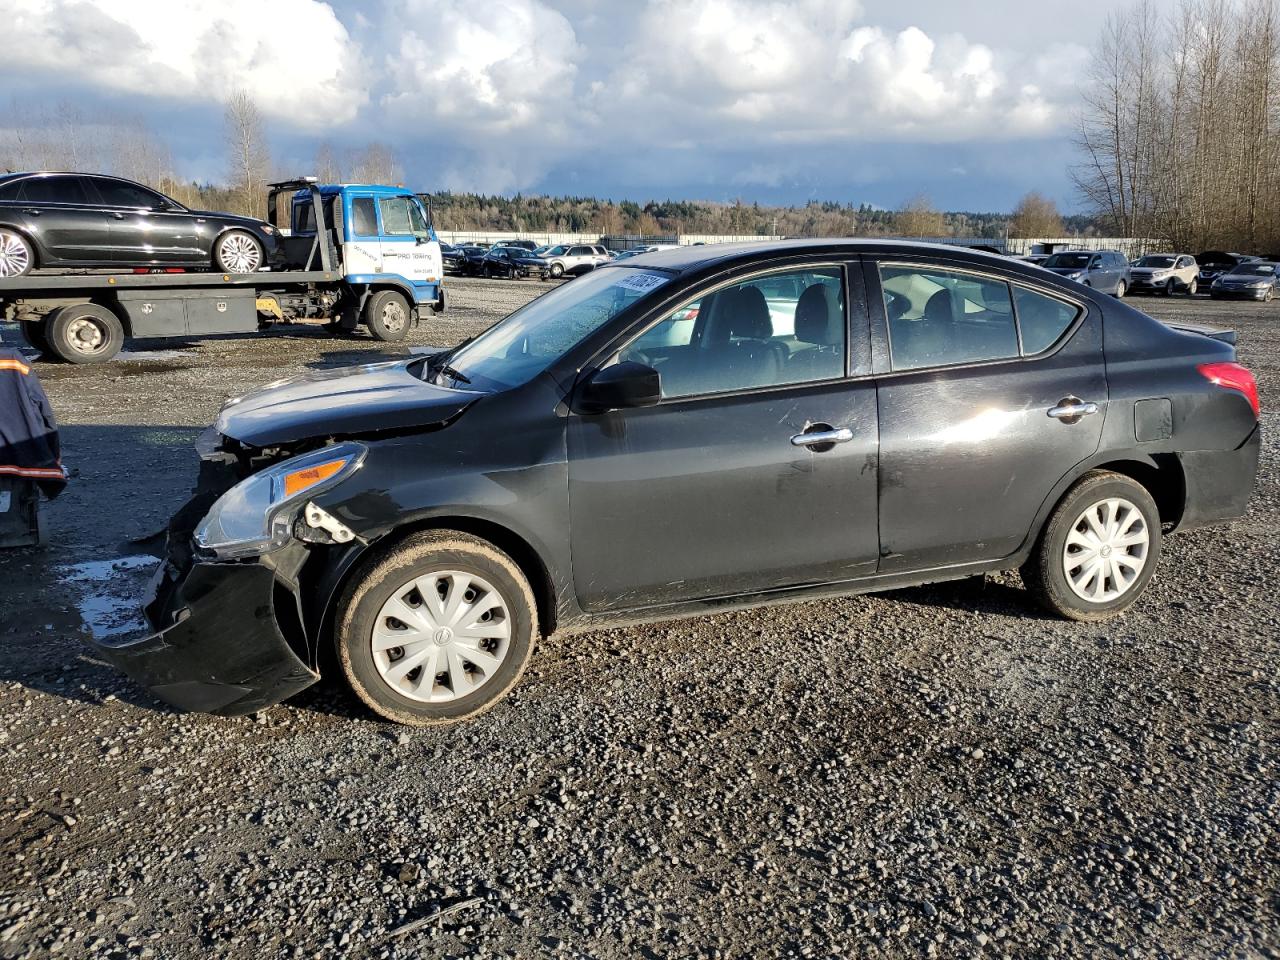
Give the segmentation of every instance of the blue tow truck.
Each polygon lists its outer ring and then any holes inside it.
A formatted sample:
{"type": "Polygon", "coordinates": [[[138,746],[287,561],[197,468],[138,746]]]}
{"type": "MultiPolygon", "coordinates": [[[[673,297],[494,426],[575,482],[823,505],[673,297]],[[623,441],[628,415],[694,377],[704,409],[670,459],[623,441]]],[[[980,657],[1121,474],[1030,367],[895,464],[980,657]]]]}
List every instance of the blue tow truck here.
{"type": "Polygon", "coordinates": [[[127,339],[252,333],[282,324],[321,323],[336,331],[352,332],[363,325],[375,339],[390,342],[402,340],[429,310],[439,314],[445,307],[443,260],[428,208],[414,192],[398,187],[356,184],[320,185],[312,177],[270,183],[267,220],[278,225],[282,199],[288,201],[288,229],[281,229],[287,269],[246,274],[152,270],[144,272],[94,271],[29,275],[0,280],[0,317],[20,322],[29,343],[65,361],[81,364],[106,362],[117,354],[127,339]]]}

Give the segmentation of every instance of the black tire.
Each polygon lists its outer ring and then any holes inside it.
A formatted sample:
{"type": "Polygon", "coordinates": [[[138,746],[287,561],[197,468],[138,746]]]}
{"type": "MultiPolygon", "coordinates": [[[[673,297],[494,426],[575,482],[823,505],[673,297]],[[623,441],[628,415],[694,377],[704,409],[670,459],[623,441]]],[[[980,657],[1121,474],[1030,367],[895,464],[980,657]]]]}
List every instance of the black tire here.
{"type": "Polygon", "coordinates": [[[1117,299],[1123,299],[1128,289],[1126,282],[1121,280],[1118,285],[1114,297],[1117,299]]]}
{"type": "Polygon", "coordinates": [[[1163,292],[1166,297],[1172,297],[1175,292],[1175,281],[1171,278],[1164,284],[1163,292]]]}
{"type": "Polygon", "coordinates": [[[553,263],[548,270],[552,279],[558,279],[562,277],[565,271],[562,263],[553,263]]]}
{"type": "Polygon", "coordinates": [[[257,273],[265,263],[265,253],[262,243],[250,232],[243,230],[231,230],[218,237],[214,246],[214,263],[218,270],[225,273],[257,273]]]}
{"type": "Polygon", "coordinates": [[[45,318],[45,333],[50,352],[63,361],[75,364],[91,364],[109,361],[123,348],[125,336],[122,323],[114,313],[104,307],[92,303],[63,306],[45,318]]]}
{"type": "Polygon", "coordinates": [[[42,354],[48,355],[52,353],[46,334],[47,330],[47,321],[27,319],[21,322],[22,333],[29,345],[41,351],[42,354]]]}
{"type": "Polygon", "coordinates": [[[381,290],[370,296],[366,303],[364,315],[365,324],[376,339],[385,342],[398,342],[404,340],[411,324],[412,315],[409,303],[403,295],[394,290],[381,290]]]}
{"type": "MultiPolygon", "coordinates": [[[[1068,619],[1080,621],[1101,621],[1117,616],[1133,604],[1141,596],[1154,573],[1161,553],[1161,528],[1158,508],[1147,489],[1129,477],[1107,471],[1091,471],[1078,480],[1064,496],[1049,518],[1032,554],[1021,570],[1024,582],[1038,603],[1050,611],[1068,619]],[[1115,598],[1096,602],[1082,598],[1072,587],[1066,571],[1068,565],[1067,540],[1090,507],[1114,499],[1122,500],[1141,513],[1141,524],[1148,539],[1140,570],[1134,580],[1115,598]]],[[[1103,585],[1116,582],[1102,576],[1103,585]]],[[[1100,556],[1112,556],[1110,548],[1100,556]]]]}
{"type": "Polygon", "coordinates": [[[421,726],[447,724],[474,717],[489,709],[516,685],[525,670],[539,637],[536,603],[528,582],[516,563],[490,543],[469,535],[452,531],[430,531],[410,536],[383,555],[375,557],[356,570],[342,594],[336,610],[334,640],[338,662],[355,695],[374,712],[397,723],[421,726]],[[495,587],[510,614],[509,637],[500,666],[475,691],[441,703],[426,702],[404,694],[381,675],[374,650],[374,632],[380,612],[396,592],[412,585],[414,580],[442,571],[457,572],[482,579],[495,587]]]}
{"type": "Polygon", "coordinates": [[[1185,294],[1189,297],[1194,297],[1198,291],[1198,280],[1194,277],[1187,285],[1185,289],[1185,294]]]}
{"type": "Polygon", "coordinates": [[[36,266],[36,255],[32,243],[20,233],[8,228],[0,228],[0,278],[8,279],[28,275],[36,266]]]}

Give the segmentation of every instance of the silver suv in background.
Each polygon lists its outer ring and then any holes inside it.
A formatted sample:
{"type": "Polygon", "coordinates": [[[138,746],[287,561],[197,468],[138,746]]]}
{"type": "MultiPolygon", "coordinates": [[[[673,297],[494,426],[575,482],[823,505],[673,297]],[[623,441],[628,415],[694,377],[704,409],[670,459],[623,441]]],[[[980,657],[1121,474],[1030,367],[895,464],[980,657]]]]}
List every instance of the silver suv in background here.
{"type": "Polygon", "coordinates": [[[555,279],[567,274],[576,275],[588,272],[605,263],[609,262],[611,258],[606,248],[598,244],[561,244],[542,251],[540,255],[549,261],[548,274],[555,279]]]}
{"type": "Polygon", "coordinates": [[[1131,286],[1130,264],[1121,253],[1112,250],[1094,251],[1075,250],[1054,253],[1039,266],[1043,268],[1118,298],[1122,298],[1131,286]]]}
{"type": "Polygon", "coordinates": [[[1192,255],[1163,253],[1145,255],[1134,262],[1131,268],[1131,290],[1135,292],[1156,292],[1170,296],[1177,292],[1194,295],[1198,288],[1199,266],[1192,255]]]}

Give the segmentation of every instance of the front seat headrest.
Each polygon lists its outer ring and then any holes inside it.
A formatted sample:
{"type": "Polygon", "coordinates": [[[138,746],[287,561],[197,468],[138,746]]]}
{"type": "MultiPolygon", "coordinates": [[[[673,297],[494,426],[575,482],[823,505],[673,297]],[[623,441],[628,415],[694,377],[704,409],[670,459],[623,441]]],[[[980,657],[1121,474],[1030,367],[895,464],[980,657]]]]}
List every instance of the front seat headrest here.
{"type": "Polygon", "coordinates": [[[738,289],[728,304],[728,314],[726,322],[728,336],[733,337],[766,340],[772,337],[773,331],[769,308],[763,292],[756,287],[746,286],[738,289]]]}
{"type": "Polygon", "coordinates": [[[797,302],[794,325],[795,335],[798,341],[825,346],[836,345],[843,341],[840,312],[835,310],[826,284],[814,283],[807,287],[797,302]]]}

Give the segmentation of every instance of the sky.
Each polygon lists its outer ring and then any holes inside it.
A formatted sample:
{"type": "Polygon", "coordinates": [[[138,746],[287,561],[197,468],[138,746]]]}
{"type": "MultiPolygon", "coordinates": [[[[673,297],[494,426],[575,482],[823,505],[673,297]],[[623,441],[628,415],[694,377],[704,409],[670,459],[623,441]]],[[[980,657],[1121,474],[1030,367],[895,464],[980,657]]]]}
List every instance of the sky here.
{"type": "Polygon", "coordinates": [[[694,199],[799,204],[812,199],[895,207],[919,192],[946,210],[1009,210],[1027,190],[1039,189],[1070,211],[1081,206],[1068,173],[1080,82],[1103,17],[1123,1],[1077,0],[1068,14],[1021,0],[485,0],[218,0],[0,0],[5,36],[0,82],[16,103],[70,103],[87,113],[124,111],[144,118],[169,143],[179,173],[217,181],[226,173],[221,104],[237,87],[251,91],[264,115],[278,173],[306,174],[323,140],[342,150],[377,140],[390,144],[414,189],[588,195],[622,199],[694,199]]]}

